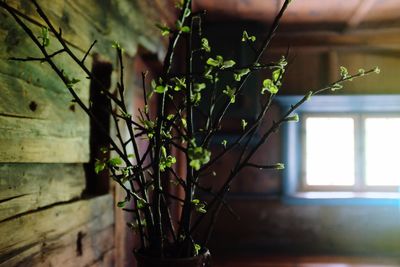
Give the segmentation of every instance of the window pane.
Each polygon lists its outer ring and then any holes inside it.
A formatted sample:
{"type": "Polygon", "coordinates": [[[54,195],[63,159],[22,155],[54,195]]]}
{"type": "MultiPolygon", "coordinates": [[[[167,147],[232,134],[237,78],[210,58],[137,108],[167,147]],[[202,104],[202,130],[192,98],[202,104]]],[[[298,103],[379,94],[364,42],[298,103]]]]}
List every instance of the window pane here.
{"type": "Polygon", "coordinates": [[[320,117],[309,117],[306,121],[306,183],[309,185],[353,185],[355,180],[354,147],[354,122],[353,118],[320,117]]]}
{"type": "Polygon", "coordinates": [[[386,186],[400,185],[400,170],[399,166],[400,140],[400,118],[368,118],[365,120],[366,142],[365,146],[366,152],[366,184],[372,186],[386,186]]]}

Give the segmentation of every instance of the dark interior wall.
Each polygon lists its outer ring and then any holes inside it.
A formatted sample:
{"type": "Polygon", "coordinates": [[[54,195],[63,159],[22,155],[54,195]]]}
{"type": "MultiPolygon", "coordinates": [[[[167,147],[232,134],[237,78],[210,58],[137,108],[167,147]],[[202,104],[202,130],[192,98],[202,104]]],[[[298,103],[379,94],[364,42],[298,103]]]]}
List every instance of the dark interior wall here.
{"type": "Polygon", "coordinates": [[[240,217],[240,221],[235,219],[225,211],[218,221],[210,248],[221,253],[278,253],[360,255],[375,257],[400,257],[398,250],[400,243],[400,215],[398,206],[338,205],[286,205],[279,196],[272,198],[252,197],[231,198],[229,202],[240,217]]]}
{"type": "MultiPolygon", "coordinates": [[[[265,253],[274,252],[315,253],[380,256],[400,256],[398,249],[400,245],[400,213],[397,205],[370,205],[356,204],[344,205],[332,203],[325,205],[316,201],[311,204],[288,204],[282,193],[282,175],[277,171],[266,171],[246,168],[242,171],[237,179],[232,185],[229,202],[241,219],[237,220],[225,209],[218,221],[210,247],[216,251],[228,253],[235,251],[247,252],[254,251],[265,253]]],[[[359,68],[367,69],[379,66],[381,73],[348,83],[339,94],[400,94],[398,70],[400,63],[399,54],[381,50],[355,49],[343,47],[339,49],[333,47],[298,49],[293,43],[289,56],[289,64],[281,94],[294,95],[306,94],[310,90],[315,90],[339,78],[339,66],[346,66],[350,72],[357,72],[359,68]]],[[[282,133],[277,132],[254,158],[257,163],[269,164],[281,161],[282,133]]],[[[223,176],[218,173],[226,173],[237,154],[230,154],[216,168],[217,176],[209,183],[215,186],[222,183],[223,176]]],[[[285,53],[285,49],[274,47],[265,58],[266,62],[277,59],[285,53]]],[[[216,38],[214,45],[218,45],[221,52],[225,48],[232,47],[231,43],[223,43],[227,39],[216,38]]],[[[230,31],[224,31],[225,36],[231,34],[236,36],[236,41],[240,40],[241,32],[232,27],[230,31]]],[[[267,119],[266,125],[278,114],[275,108],[267,119]]],[[[271,74],[261,75],[261,80],[271,74]]],[[[285,161],[285,166],[291,163],[285,161]]]]}

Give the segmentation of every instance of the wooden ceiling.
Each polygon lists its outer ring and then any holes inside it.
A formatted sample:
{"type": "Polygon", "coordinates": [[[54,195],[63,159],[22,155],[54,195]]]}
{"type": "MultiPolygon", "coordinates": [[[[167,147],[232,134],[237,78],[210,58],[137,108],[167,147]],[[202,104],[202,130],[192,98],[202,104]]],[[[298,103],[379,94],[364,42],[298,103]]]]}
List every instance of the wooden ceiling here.
{"type": "MultiPolygon", "coordinates": [[[[362,46],[400,52],[400,0],[293,0],[285,14],[281,22],[279,33],[282,39],[298,39],[294,43],[305,46],[321,44],[325,46],[330,44],[342,46],[362,46]]],[[[230,20],[245,20],[256,21],[266,25],[270,24],[285,0],[193,0],[195,9],[202,10],[207,10],[208,18],[213,21],[230,20]]]]}
{"type": "MultiPolygon", "coordinates": [[[[360,29],[384,27],[400,27],[400,0],[293,0],[288,9],[282,21],[282,26],[292,26],[297,30],[320,29],[323,27],[342,31],[354,29],[360,29]]],[[[266,23],[270,23],[282,5],[284,0],[194,0],[194,4],[197,9],[202,9],[207,10],[209,16],[215,19],[234,19],[254,20],[266,23]]]]}

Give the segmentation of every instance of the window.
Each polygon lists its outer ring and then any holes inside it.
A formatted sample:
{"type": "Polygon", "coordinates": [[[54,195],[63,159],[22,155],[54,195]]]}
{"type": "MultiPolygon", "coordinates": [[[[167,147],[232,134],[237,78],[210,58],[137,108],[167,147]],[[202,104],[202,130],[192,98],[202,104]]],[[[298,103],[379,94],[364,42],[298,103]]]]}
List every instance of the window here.
{"type": "Polygon", "coordinates": [[[304,191],[315,190],[327,190],[376,191],[395,191],[400,184],[400,170],[397,166],[400,148],[400,117],[385,115],[370,115],[362,113],[347,114],[342,116],[335,114],[326,113],[321,115],[317,114],[306,114],[302,115],[303,126],[303,154],[304,162],[302,166],[303,170],[303,187],[304,191]]]}
{"type": "MultiPolygon", "coordinates": [[[[300,123],[286,123],[281,130],[283,134],[283,161],[286,167],[284,174],[284,191],[286,195],[292,195],[304,192],[326,192],[325,196],[333,196],[327,192],[339,192],[367,194],[373,192],[398,192],[400,187],[400,160],[400,95],[373,95],[359,96],[315,96],[297,110],[300,118],[300,123]]],[[[285,111],[302,98],[295,96],[282,96],[277,98],[282,111],[285,111]]]]}
{"type": "Polygon", "coordinates": [[[304,151],[305,161],[303,173],[304,173],[304,187],[319,186],[350,186],[355,184],[354,125],[354,119],[350,117],[322,117],[312,116],[301,118],[305,121],[303,134],[304,138],[304,151]]]}

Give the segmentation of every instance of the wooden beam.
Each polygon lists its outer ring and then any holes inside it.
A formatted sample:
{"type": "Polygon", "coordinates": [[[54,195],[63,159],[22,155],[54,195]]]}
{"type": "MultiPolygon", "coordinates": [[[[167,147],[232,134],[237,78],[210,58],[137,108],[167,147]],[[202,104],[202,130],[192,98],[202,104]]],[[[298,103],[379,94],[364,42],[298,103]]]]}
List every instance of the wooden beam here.
{"type": "Polygon", "coordinates": [[[324,49],[328,48],[341,49],[351,49],[377,51],[385,51],[398,54],[400,51],[400,30],[389,30],[385,31],[381,31],[378,33],[374,31],[358,31],[350,33],[342,33],[318,31],[319,32],[296,32],[292,33],[290,32],[277,34],[277,35],[271,44],[273,48],[277,49],[282,48],[286,49],[289,46],[295,48],[324,49]]]}
{"type": "Polygon", "coordinates": [[[357,7],[354,12],[348,20],[344,29],[344,31],[347,31],[352,30],[357,28],[357,26],[361,24],[363,20],[371,10],[374,5],[376,1],[374,0],[363,0],[365,1],[360,1],[357,7]]]}

